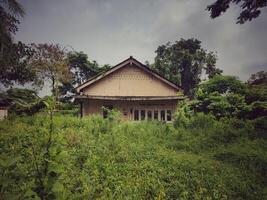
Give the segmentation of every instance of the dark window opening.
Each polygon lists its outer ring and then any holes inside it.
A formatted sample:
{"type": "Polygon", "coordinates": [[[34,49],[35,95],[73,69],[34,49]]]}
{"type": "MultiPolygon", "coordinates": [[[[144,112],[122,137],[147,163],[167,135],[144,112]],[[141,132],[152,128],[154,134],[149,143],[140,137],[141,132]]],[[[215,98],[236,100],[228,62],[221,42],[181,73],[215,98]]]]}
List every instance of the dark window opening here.
{"type": "Polygon", "coordinates": [[[160,119],[162,120],[160,121],[165,121],[165,110],[161,110],[160,114],[161,113],[160,119]]]}
{"type": "Polygon", "coordinates": [[[141,110],[141,120],[145,120],[145,110],[141,110]]]}
{"type": "Polygon", "coordinates": [[[167,110],[167,121],[171,121],[172,119],[171,110],[167,110]]]}
{"type": "Polygon", "coordinates": [[[158,120],[158,111],[154,111],[154,120],[158,120]]]}
{"type": "Polygon", "coordinates": [[[139,120],[139,110],[134,110],[134,120],[137,121],[139,120]]]}
{"type": "Polygon", "coordinates": [[[147,112],[147,120],[152,120],[152,112],[153,111],[149,110],[147,112]]]}
{"type": "Polygon", "coordinates": [[[110,112],[113,108],[113,106],[111,105],[104,105],[103,108],[103,118],[107,118],[108,116],[109,110],[110,112]]]}

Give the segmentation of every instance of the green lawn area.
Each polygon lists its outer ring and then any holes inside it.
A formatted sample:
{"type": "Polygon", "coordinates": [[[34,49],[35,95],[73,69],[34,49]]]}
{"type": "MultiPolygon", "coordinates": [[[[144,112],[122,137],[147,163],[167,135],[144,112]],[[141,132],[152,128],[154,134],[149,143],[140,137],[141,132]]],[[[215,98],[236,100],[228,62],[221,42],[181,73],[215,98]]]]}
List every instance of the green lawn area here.
{"type": "Polygon", "coordinates": [[[24,117],[1,121],[0,125],[1,175],[0,187],[1,191],[0,196],[5,199],[159,199],[266,199],[267,191],[267,142],[265,137],[266,129],[263,125],[265,121],[242,121],[233,119],[217,121],[206,115],[199,115],[190,120],[186,127],[175,124],[164,124],[157,122],[125,122],[115,119],[111,121],[97,116],[80,118],[67,116],[55,116],[52,128],[48,116],[37,115],[33,117],[24,117]]]}

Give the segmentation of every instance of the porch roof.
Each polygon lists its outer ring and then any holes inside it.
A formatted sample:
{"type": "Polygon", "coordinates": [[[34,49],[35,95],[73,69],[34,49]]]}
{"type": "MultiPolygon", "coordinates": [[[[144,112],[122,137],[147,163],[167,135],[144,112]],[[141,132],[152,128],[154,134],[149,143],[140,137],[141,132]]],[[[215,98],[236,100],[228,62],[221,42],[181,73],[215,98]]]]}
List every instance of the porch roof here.
{"type": "Polygon", "coordinates": [[[87,99],[104,100],[119,100],[132,101],[136,101],[153,100],[181,100],[187,98],[184,96],[102,96],[84,95],[76,95],[75,97],[75,101],[83,100],[87,99]]]}

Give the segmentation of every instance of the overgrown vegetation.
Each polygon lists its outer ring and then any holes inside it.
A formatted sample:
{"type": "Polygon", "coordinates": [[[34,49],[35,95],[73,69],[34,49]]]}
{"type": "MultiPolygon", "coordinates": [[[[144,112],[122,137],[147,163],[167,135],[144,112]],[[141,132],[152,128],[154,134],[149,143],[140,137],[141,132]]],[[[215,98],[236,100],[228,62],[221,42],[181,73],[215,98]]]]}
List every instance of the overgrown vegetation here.
{"type": "Polygon", "coordinates": [[[23,117],[10,120],[5,120],[0,123],[1,173],[0,195],[2,199],[117,199],[253,199],[253,200],[266,198],[267,144],[265,136],[266,130],[266,118],[259,118],[253,121],[244,121],[236,119],[225,119],[216,120],[213,116],[201,114],[188,118],[184,116],[185,121],[178,117],[173,125],[168,125],[157,122],[121,122],[113,115],[108,119],[104,119],[99,116],[88,117],[81,119],[75,117],[57,116],[51,121],[51,115],[37,115],[33,117],[23,117]]]}
{"type": "MultiPolygon", "coordinates": [[[[0,97],[5,106],[10,103],[8,119],[0,121],[0,199],[152,199],[210,200],[211,199],[258,200],[267,199],[267,102],[267,73],[263,71],[253,74],[246,84],[234,76],[222,76],[222,70],[216,67],[217,55],[204,49],[198,39],[181,39],[173,43],[167,43],[157,48],[155,62],[149,66],[163,76],[175,83],[182,86],[190,101],[180,102],[173,125],[154,121],[143,121],[139,123],[122,121],[118,112],[106,109],[107,119],[97,116],[77,118],[79,109],[71,100],[76,92],[75,87],[96,75],[109,69],[109,65],[100,66],[96,61],[90,61],[85,52],[69,51],[64,47],[57,44],[36,44],[26,45],[21,42],[15,43],[12,38],[18,30],[19,19],[25,14],[22,6],[15,0],[0,1],[0,83],[6,90],[0,92],[0,97]],[[27,84],[42,87],[50,80],[52,96],[39,97],[36,90],[14,88],[10,86],[27,84]],[[203,70],[208,79],[202,83],[203,70]]],[[[212,18],[216,18],[228,9],[231,2],[238,4],[242,2],[242,10],[236,22],[242,24],[259,16],[262,8],[266,7],[266,0],[257,1],[245,0],[230,0],[226,1],[217,0],[207,8],[212,18]]]]}

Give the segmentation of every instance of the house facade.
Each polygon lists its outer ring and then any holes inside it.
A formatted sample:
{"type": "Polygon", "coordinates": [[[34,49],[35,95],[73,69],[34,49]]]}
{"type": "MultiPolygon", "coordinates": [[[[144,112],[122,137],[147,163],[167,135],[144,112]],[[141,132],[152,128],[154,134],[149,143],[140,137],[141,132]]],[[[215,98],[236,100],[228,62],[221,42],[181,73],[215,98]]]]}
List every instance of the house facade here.
{"type": "Polygon", "coordinates": [[[92,114],[99,114],[106,118],[107,113],[105,108],[110,109],[115,109],[120,111],[126,120],[133,120],[137,121],[142,120],[148,120],[173,121],[173,115],[176,109],[177,102],[185,97],[181,95],[182,89],[173,83],[164,78],[132,57],[131,57],[113,67],[105,73],[96,76],[76,88],[78,94],[75,98],[75,101],[80,103],[81,107],[81,116],[86,116],[92,114]]]}

